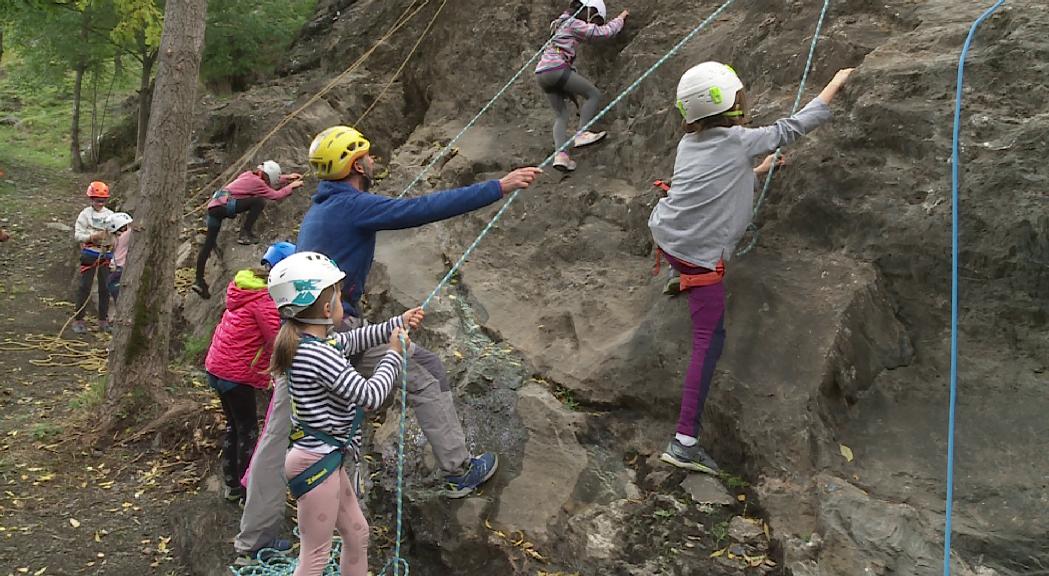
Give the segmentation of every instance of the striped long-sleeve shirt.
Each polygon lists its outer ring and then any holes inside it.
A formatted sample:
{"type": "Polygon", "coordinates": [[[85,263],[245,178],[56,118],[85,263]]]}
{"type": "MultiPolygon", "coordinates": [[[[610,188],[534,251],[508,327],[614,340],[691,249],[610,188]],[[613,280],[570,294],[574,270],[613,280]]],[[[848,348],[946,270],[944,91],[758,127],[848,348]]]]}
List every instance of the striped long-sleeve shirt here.
{"type": "Polygon", "coordinates": [[[562,69],[573,66],[575,60],[577,47],[580,42],[601,39],[609,38],[619,33],[624,28],[624,20],[618,17],[614,18],[605,25],[600,26],[583,21],[566,12],[550,24],[551,32],[554,36],[554,40],[544,52],[535,70],[536,74],[562,69]]]}
{"type": "MultiPolygon", "coordinates": [[[[303,339],[287,373],[289,392],[292,402],[292,421],[295,426],[302,424],[331,435],[341,442],[346,442],[357,410],[362,409],[368,411],[379,409],[391,390],[393,384],[400,372],[401,359],[397,353],[391,350],[379,362],[371,378],[365,379],[349,362],[348,356],[387,343],[394,328],[403,326],[399,316],[385,322],[334,334],[328,339],[303,339]]],[[[313,452],[328,453],[335,449],[308,435],[295,442],[296,446],[313,452]]],[[[351,445],[354,455],[358,454],[361,438],[359,428],[354,435],[351,445]]]]}

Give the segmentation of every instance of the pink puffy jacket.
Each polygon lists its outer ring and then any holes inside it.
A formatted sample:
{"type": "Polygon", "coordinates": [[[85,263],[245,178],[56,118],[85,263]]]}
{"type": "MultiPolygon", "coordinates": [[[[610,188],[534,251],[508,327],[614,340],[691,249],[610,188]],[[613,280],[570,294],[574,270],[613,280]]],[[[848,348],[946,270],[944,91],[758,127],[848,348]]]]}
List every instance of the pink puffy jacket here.
{"type": "Polygon", "coordinates": [[[214,332],[205,363],[206,371],[221,379],[262,389],[267,388],[270,380],[268,369],[275,339],[280,326],[280,318],[274,302],[268,293],[265,279],[257,277],[251,270],[241,270],[227,287],[227,308],[214,332]]]}

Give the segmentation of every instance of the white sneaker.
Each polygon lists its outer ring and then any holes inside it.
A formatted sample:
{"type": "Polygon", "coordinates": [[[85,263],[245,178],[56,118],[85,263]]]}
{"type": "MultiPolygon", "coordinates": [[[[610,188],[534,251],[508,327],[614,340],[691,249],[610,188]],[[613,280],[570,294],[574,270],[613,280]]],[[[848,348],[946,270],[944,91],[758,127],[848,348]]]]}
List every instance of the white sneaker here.
{"type": "Polygon", "coordinates": [[[602,140],[608,133],[604,131],[593,133],[595,132],[583,131],[575,138],[574,147],[579,148],[594,144],[602,140]]]}
{"type": "Polygon", "coordinates": [[[564,172],[573,172],[576,168],[576,162],[572,160],[566,152],[561,152],[556,154],[553,163],[553,167],[558,170],[564,172]]]}

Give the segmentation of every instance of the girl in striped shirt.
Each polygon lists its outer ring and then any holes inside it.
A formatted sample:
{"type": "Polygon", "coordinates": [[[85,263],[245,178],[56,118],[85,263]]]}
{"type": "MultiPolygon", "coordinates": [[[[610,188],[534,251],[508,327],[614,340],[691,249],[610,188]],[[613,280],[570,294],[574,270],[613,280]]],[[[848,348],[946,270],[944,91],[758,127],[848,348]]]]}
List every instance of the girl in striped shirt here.
{"type": "MultiPolygon", "coordinates": [[[[344,332],[333,332],[332,327],[341,324],[344,316],[340,288],[344,275],[328,257],[314,252],[301,252],[288,257],[275,266],[269,276],[269,290],[284,321],[274,345],[271,370],[278,377],[286,377],[292,402],[293,444],[286,457],[285,474],[290,481],[329,454],[340,449],[358,461],[360,448],[360,427],[354,424],[358,410],[378,410],[389,394],[401,368],[402,337],[407,344],[406,327],[416,328],[425,316],[421,308],[415,308],[385,322],[344,332]],[[389,341],[389,350],[378,364],[371,378],[363,378],[350,363],[349,356],[389,341]],[[331,445],[333,439],[342,448],[331,445]]],[[[293,576],[317,576],[322,574],[329,557],[333,531],[337,529],[344,542],[340,563],[340,573],[345,576],[365,576],[367,572],[368,526],[358,503],[355,488],[342,465],[298,498],[298,521],[301,537],[300,559],[293,576]]]]}

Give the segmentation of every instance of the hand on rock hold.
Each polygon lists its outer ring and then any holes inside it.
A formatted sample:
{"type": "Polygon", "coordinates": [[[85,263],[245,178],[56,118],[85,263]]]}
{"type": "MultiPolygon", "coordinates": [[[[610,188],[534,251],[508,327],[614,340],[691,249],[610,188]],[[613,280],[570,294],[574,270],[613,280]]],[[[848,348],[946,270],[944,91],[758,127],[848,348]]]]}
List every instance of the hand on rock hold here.
{"type": "Polygon", "coordinates": [[[297,179],[297,180],[292,181],[288,186],[293,190],[298,188],[304,185],[304,183],[301,179],[297,179]]]}
{"type": "Polygon", "coordinates": [[[520,168],[511,172],[499,180],[502,193],[504,196],[516,190],[529,187],[534,180],[542,173],[542,170],[536,167],[520,168]]]}
{"type": "Polygon", "coordinates": [[[786,163],[786,156],[781,153],[777,161],[775,153],[766,157],[760,164],[753,169],[756,175],[764,175],[771,171],[773,164],[774,159],[776,168],[783,167],[786,163]]]}
{"type": "Polygon", "coordinates": [[[832,79],[821,92],[818,97],[820,100],[829,105],[833,99],[840,90],[855,69],[856,68],[846,68],[838,71],[832,79]]]}

